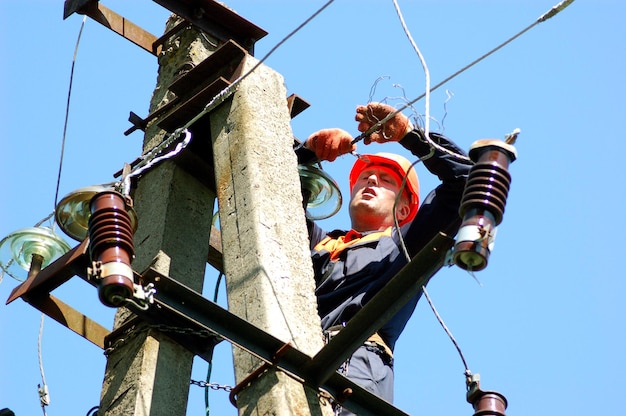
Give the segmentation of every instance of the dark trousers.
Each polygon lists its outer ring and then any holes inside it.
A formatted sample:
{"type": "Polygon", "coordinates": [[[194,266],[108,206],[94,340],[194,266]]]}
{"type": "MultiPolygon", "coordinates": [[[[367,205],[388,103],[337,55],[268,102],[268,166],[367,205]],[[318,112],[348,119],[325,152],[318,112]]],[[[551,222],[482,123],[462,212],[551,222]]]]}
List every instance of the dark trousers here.
{"type": "MultiPolygon", "coordinates": [[[[352,381],[392,404],[393,401],[393,386],[394,382],[393,365],[393,359],[390,359],[379,347],[365,345],[358,348],[348,361],[340,370],[342,374],[352,381]]],[[[342,416],[349,416],[355,414],[346,409],[338,408],[336,414],[342,416]]]]}

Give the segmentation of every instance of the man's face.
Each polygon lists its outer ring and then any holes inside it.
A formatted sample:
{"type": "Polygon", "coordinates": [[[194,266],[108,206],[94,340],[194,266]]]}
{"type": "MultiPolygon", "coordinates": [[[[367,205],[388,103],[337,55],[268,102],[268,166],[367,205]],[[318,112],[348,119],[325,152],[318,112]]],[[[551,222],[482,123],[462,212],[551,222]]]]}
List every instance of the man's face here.
{"type": "MultiPolygon", "coordinates": [[[[376,229],[385,228],[394,224],[393,207],[401,185],[401,176],[389,167],[375,165],[366,168],[359,175],[352,188],[350,206],[350,213],[354,226],[371,228],[370,230],[362,229],[358,231],[370,231],[376,229]]],[[[405,218],[408,213],[408,207],[407,198],[403,196],[396,206],[396,211],[399,221],[405,218]]]]}

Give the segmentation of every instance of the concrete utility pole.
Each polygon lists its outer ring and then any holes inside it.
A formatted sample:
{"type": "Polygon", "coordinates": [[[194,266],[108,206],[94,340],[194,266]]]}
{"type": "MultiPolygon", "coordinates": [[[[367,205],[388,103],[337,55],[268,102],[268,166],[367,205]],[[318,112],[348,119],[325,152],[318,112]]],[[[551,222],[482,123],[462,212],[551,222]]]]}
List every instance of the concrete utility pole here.
{"type": "MultiPolygon", "coordinates": [[[[299,178],[284,84],[281,75],[262,64],[238,85],[235,93],[209,114],[222,233],[223,259],[228,291],[229,310],[281,340],[312,356],[323,346],[320,322],[317,311],[299,178]]],[[[199,179],[169,160],[148,171],[139,181],[133,197],[139,223],[135,238],[134,270],[141,271],[150,266],[201,293],[207,257],[215,194],[199,179]]],[[[193,355],[156,329],[133,319],[133,314],[122,308],[115,318],[114,330],[121,334],[108,358],[99,415],[185,415],[193,355]]],[[[317,391],[270,367],[240,387],[237,397],[238,414],[307,415],[331,415],[332,411],[326,401],[318,398],[317,391]]],[[[180,72],[201,62],[215,50],[220,42],[189,27],[164,42],[160,59],[159,78],[151,104],[151,113],[171,99],[167,87],[180,72]]],[[[263,363],[245,351],[234,348],[236,382],[241,383],[263,363]]],[[[165,133],[156,126],[159,118],[148,124],[144,141],[144,154],[164,140],[165,133]]],[[[248,72],[258,61],[248,55],[243,62],[242,73],[248,72]]],[[[177,22],[170,18],[166,32],[177,22]]],[[[210,139],[195,136],[192,141],[210,139]]]]}
{"type": "MultiPolygon", "coordinates": [[[[133,197],[139,225],[135,235],[136,256],[133,262],[133,269],[140,272],[150,266],[164,274],[174,277],[182,283],[198,292],[202,292],[215,197],[214,193],[173,162],[167,161],[146,172],[139,181],[133,197]]],[[[123,339],[108,357],[99,414],[110,416],[185,415],[187,406],[193,355],[165,335],[138,322],[130,327],[123,339]]],[[[159,78],[151,103],[151,112],[168,101],[167,87],[177,75],[176,71],[192,62],[197,63],[207,57],[211,52],[195,32],[183,31],[167,42],[163,53],[160,57],[159,78]]],[[[154,125],[146,130],[143,152],[148,152],[165,138],[164,132],[154,125]]],[[[114,330],[130,324],[133,315],[126,309],[120,309],[115,319],[114,330]]]]}
{"type": "MultiPolygon", "coordinates": [[[[211,118],[217,189],[219,201],[223,251],[230,311],[298,349],[312,356],[323,346],[320,321],[317,313],[308,239],[302,206],[302,198],[288,110],[286,104],[286,93],[282,76],[262,64],[242,82],[231,100],[217,109],[211,118]]],[[[241,415],[264,414],[283,416],[330,414],[330,407],[320,403],[316,391],[306,388],[299,382],[270,368],[240,393],[237,402],[241,415]]],[[[239,383],[262,363],[245,352],[234,349],[236,379],[239,383]]],[[[249,55],[244,63],[244,73],[250,70],[257,61],[249,55]]]]}

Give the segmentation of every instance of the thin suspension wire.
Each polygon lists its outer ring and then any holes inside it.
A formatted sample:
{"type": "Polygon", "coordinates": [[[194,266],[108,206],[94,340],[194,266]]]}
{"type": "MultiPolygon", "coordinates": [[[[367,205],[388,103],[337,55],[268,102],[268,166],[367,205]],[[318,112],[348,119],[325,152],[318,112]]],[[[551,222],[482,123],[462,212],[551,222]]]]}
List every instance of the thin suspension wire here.
{"type": "Polygon", "coordinates": [[[38,338],[38,355],[39,365],[42,381],[42,385],[38,389],[39,396],[40,398],[40,402],[44,416],[47,414],[45,408],[49,403],[48,390],[44,372],[42,354],[42,342],[43,334],[44,320],[45,314],[42,313],[40,322],[40,326],[38,338]]]}
{"type": "MultiPolygon", "coordinates": [[[[211,359],[208,363],[207,375],[206,378],[207,384],[205,387],[204,397],[205,399],[205,411],[206,416],[209,416],[210,412],[209,399],[209,388],[210,390],[209,384],[211,376],[212,370],[212,352],[211,354],[211,359]]],[[[217,279],[214,291],[213,303],[217,303],[218,299],[219,291],[220,284],[224,275],[223,272],[220,272],[217,279]]]]}
{"type": "MultiPolygon", "coordinates": [[[[70,80],[68,90],[66,106],[64,126],[63,131],[61,149],[54,202],[54,206],[55,210],[58,202],[58,197],[62,171],[65,148],[70,104],[74,70],[79,45],[85,23],[87,16],[84,16],[78,34],[73,56],[70,74],[70,80]]],[[[39,397],[43,415],[47,416],[46,407],[49,403],[48,391],[43,364],[42,351],[42,343],[45,314],[42,313],[38,338],[38,359],[42,383],[38,388],[39,397]]],[[[42,223],[51,218],[53,214],[51,214],[38,223],[37,226],[41,225],[42,223]]]]}
{"type": "Polygon", "coordinates": [[[57,205],[63,164],[65,148],[70,104],[74,71],[76,59],[81,37],[86,21],[87,16],[85,15],[82,21],[76,43],[73,56],[70,75],[70,79],[67,97],[66,107],[61,149],[57,179],[54,203],[54,208],[55,210],[57,205]]]}
{"type": "Polygon", "coordinates": [[[45,314],[42,313],[41,317],[39,334],[38,339],[38,348],[39,364],[42,381],[45,386],[46,382],[43,365],[42,354],[42,340],[43,334],[44,320],[45,314]]]}
{"type": "Polygon", "coordinates": [[[186,124],[187,127],[208,112],[221,98],[226,96],[227,94],[252,73],[261,65],[281,46],[290,38],[298,32],[331,4],[335,0],[330,0],[320,8],[293,30],[281,40],[265,54],[265,56],[258,61],[252,68],[237,79],[214,97],[205,107],[201,113],[186,124]]]}
{"type": "Polygon", "coordinates": [[[274,46],[253,68],[233,83],[233,84],[239,82],[247,76],[263,63],[283,44],[290,38],[298,32],[318,15],[331,4],[335,0],[330,0],[298,26],[291,32],[274,46]]]}
{"type": "MultiPolygon", "coordinates": [[[[405,23],[402,13],[396,0],[393,1],[394,6],[402,25],[403,29],[411,44],[418,56],[423,67],[426,81],[425,93],[425,115],[424,136],[430,140],[429,134],[430,128],[430,73],[425,60],[420,50],[414,41],[405,23]]],[[[428,303],[436,318],[444,330],[455,347],[465,368],[465,374],[471,374],[467,362],[461,349],[453,334],[447,326],[438,312],[424,284],[421,289],[428,302],[428,303]]],[[[394,218],[402,248],[408,262],[412,261],[405,244],[404,239],[399,229],[398,221],[396,215],[394,218]]],[[[395,207],[402,194],[402,188],[398,193],[394,204],[394,213],[395,207]]],[[[409,171],[403,179],[401,188],[405,187],[409,171]]],[[[421,158],[410,165],[410,169],[414,169],[416,163],[420,162],[421,158]]],[[[410,102],[407,107],[411,104],[410,102]]]]}
{"type": "Polygon", "coordinates": [[[429,304],[439,323],[442,327],[448,336],[455,347],[462,361],[465,370],[464,374],[467,376],[472,374],[471,373],[464,355],[458,343],[440,315],[437,310],[433,303],[431,298],[427,291],[426,286],[422,286],[422,291],[429,304]]]}
{"type": "MultiPolygon", "coordinates": [[[[425,109],[424,132],[425,136],[429,138],[430,126],[430,76],[430,72],[424,57],[414,40],[405,22],[403,15],[397,2],[397,0],[393,0],[393,4],[404,31],[415,52],[416,52],[422,65],[425,76],[425,109]]],[[[409,103],[405,106],[407,107],[412,103],[409,103]]]]}
{"type": "MultiPolygon", "coordinates": [[[[450,339],[458,353],[465,369],[465,375],[471,374],[469,367],[460,346],[440,315],[428,293],[424,284],[421,289],[428,303],[436,318],[450,339]]],[[[404,239],[401,232],[397,216],[394,215],[394,221],[403,253],[408,262],[411,262],[411,257],[406,246],[404,239]]],[[[408,171],[403,179],[397,196],[394,202],[393,211],[395,212],[397,204],[400,199],[407,181],[408,175],[408,171]]],[[[415,165],[424,159],[430,157],[430,155],[428,155],[423,158],[421,158],[412,163],[409,169],[415,169],[415,165]]]]}
{"type": "MultiPolygon", "coordinates": [[[[410,101],[402,107],[388,115],[373,125],[366,131],[355,137],[352,142],[353,144],[362,140],[373,133],[383,124],[400,112],[405,110],[411,105],[424,97],[429,93],[437,89],[449,81],[483,60],[510,43],[537,25],[553,17],[571,4],[575,0],[563,0],[548,11],[540,16],[536,21],[507,40],[446,78],[418,97],[410,101]]],[[[428,136],[426,140],[430,140],[428,136]]],[[[434,142],[433,145],[437,146],[434,142]]]]}
{"type": "MultiPolygon", "coordinates": [[[[535,22],[506,41],[453,74],[436,85],[431,90],[427,85],[425,93],[415,99],[408,102],[404,106],[388,115],[376,123],[368,130],[355,138],[352,143],[355,143],[372,133],[379,127],[398,113],[409,107],[421,98],[426,97],[426,105],[425,138],[435,147],[442,150],[447,150],[433,142],[430,138],[428,132],[429,112],[429,93],[433,91],[450,80],[508,44],[538,24],[545,21],[554,16],[571,4],[575,0],[564,0],[554,6],[547,12],[540,16],[535,22]]],[[[465,375],[471,375],[467,362],[458,343],[438,312],[425,286],[422,286],[422,291],[438,321],[456,348],[465,368],[465,375]]],[[[427,68],[420,52],[407,29],[396,1],[393,2],[406,34],[418,54],[427,74],[427,68]]],[[[394,216],[395,227],[397,229],[402,249],[408,262],[411,260],[399,227],[398,219],[394,216]]],[[[399,200],[406,183],[408,171],[402,182],[393,207],[394,211],[399,200]]],[[[415,164],[424,159],[422,157],[411,165],[409,169],[414,169],[415,164]]]]}

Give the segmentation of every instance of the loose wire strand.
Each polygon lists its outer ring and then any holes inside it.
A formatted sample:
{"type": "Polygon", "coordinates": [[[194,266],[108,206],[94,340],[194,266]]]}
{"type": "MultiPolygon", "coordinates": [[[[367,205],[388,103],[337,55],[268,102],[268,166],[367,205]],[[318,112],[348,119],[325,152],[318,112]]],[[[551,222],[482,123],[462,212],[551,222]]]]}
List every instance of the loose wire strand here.
{"type": "Polygon", "coordinates": [[[383,75],[384,76],[379,76],[374,82],[370,89],[370,91],[368,99],[368,103],[372,102],[379,82],[385,79],[389,79],[391,77],[387,76],[383,75]]]}
{"type": "Polygon", "coordinates": [[[483,60],[510,43],[539,24],[553,17],[571,4],[575,0],[563,0],[548,11],[540,16],[536,21],[502,43],[449,76],[418,97],[410,101],[404,106],[388,115],[384,118],[372,126],[366,131],[355,137],[352,142],[353,144],[362,140],[373,133],[383,124],[400,112],[403,111],[411,105],[424,97],[431,92],[436,90],[449,81],[467,70],[483,60]]]}
{"type": "Polygon", "coordinates": [[[447,116],[448,112],[447,105],[454,95],[454,93],[449,90],[446,90],[446,95],[447,97],[443,104],[444,112],[440,125],[441,129],[440,131],[443,133],[445,132],[445,120],[447,116]]]}

